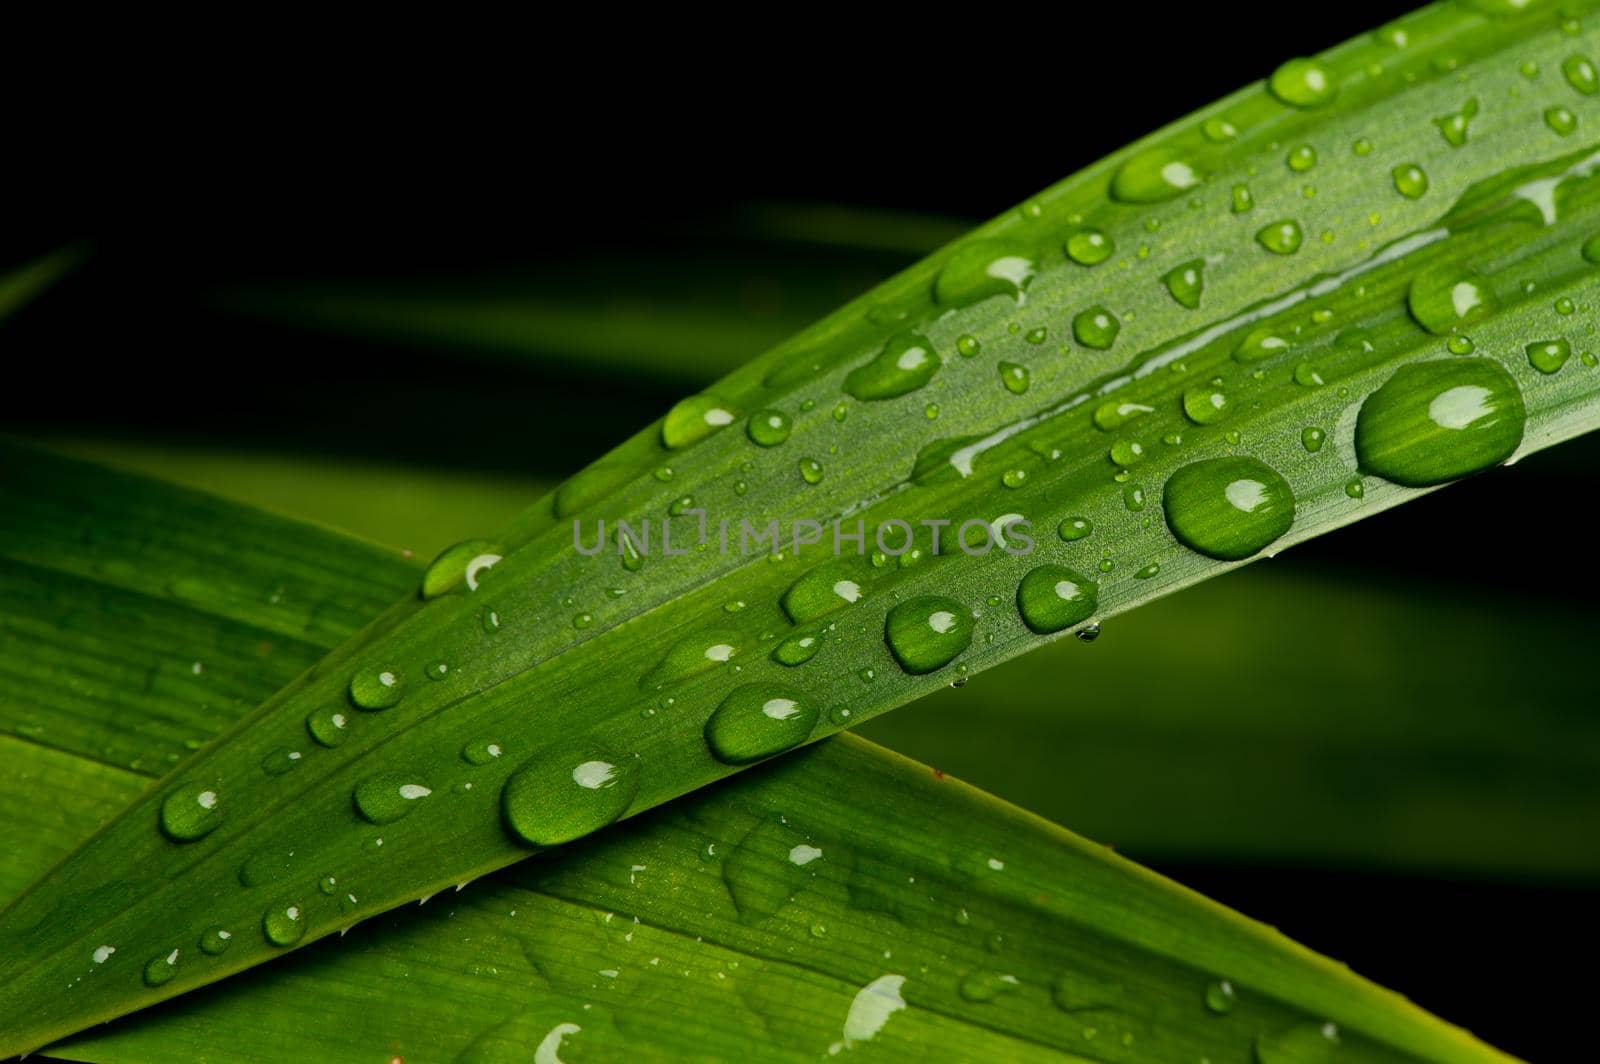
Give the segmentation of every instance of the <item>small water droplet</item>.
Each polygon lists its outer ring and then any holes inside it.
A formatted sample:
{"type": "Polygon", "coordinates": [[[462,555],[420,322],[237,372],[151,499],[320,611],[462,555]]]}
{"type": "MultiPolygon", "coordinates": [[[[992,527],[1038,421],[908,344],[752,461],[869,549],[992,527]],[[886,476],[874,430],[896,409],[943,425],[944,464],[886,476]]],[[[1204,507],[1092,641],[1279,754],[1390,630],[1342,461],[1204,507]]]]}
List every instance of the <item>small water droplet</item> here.
{"type": "Polygon", "coordinates": [[[824,476],[824,470],[822,464],[814,458],[804,458],[799,463],[798,468],[802,479],[808,484],[815,485],[821,482],[824,476]]]}
{"type": "Polygon", "coordinates": [[[1574,54],[1567,57],[1561,64],[1562,73],[1569,85],[1582,95],[1593,96],[1600,92],[1600,76],[1593,61],[1581,54],[1574,54]]]}
{"type": "Polygon", "coordinates": [[[264,915],[262,924],[265,937],[271,944],[285,947],[293,945],[301,939],[305,932],[305,916],[301,906],[294,902],[280,902],[268,909],[264,915]]]}
{"type": "Polygon", "coordinates": [[[640,678],[639,685],[642,690],[653,691],[675,684],[729,661],[739,653],[745,640],[736,632],[728,629],[710,629],[681,638],[669,648],[657,664],[640,678]]]}
{"type": "Polygon", "coordinates": [[[1074,570],[1059,565],[1047,564],[1032,569],[1020,582],[1017,595],[1018,610],[1027,626],[1036,633],[1048,634],[1060,631],[1086,620],[1093,614],[1097,606],[1098,585],[1074,570]]]}
{"type": "Polygon", "coordinates": [[[1460,111],[1435,118],[1433,122],[1447,143],[1453,147],[1461,147],[1467,143],[1470,121],[1477,116],[1479,105],[1477,98],[1469,98],[1463,105],[1460,111]]]}
{"type": "Polygon", "coordinates": [[[965,306],[995,295],[1005,295],[1019,300],[1036,272],[1036,265],[1030,257],[1014,247],[994,241],[976,240],[965,243],[946,261],[934,285],[934,301],[949,307],[965,306]]]}
{"type": "Polygon", "coordinates": [[[434,599],[464,585],[472,592],[477,589],[481,575],[502,560],[503,550],[488,540],[474,539],[457,543],[442,550],[430,564],[423,575],[419,594],[425,600],[434,599]]]}
{"type": "Polygon", "coordinates": [[[1204,997],[1205,1004],[1208,1010],[1217,1015],[1223,1015],[1231,1012],[1235,1002],[1235,991],[1231,983],[1225,979],[1211,983],[1207,986],[1204,997]]]}
{"type": "Polygon", "coordinates": [[[1426,173],[1416,164],[1401,164],[1392,169],[1392,178],[1395,189],[1403,196],[1410,199],[1418,199],[1426,193],[1429,187],[1429,183],[1426,173]]]}
{"type": "Polygon", "coordinates": [[[1567,136],[1574,132],[1578,124],[1577,116],[1569,109],[1563,106],[1554,106],[1544,111],[1544,120],[1548,127],[1559,136],[1567,136]]]}
{"type": "Polygon", "coordinates": [[[779,663],[791,667],[798,666],[812,659],[821,647],[821,639],[812,634],[796,634],[784,640],[773,651],[772,658],[779,663]]]}
{"type": "Polygon", "coordinates": [[[713,756],[729,764],[746,764],[772,756],[800,745],[809,737],[818,719],[818,712],[805,696],[791,689],[771,684],[754,684],[738,687],[726,697],[709,718],[704,729],[705,740],[713,756]]]}
{"type": "Polygon", "coordinates": [[[1290,170],[1299,173],[1307,172],[1314,167],[1317,161],[1317,154],[1314,148],[1308,144],[1302,144],[1290,150],[1285,159],[1285,163],[1290,170]]]}
{"type": "Polygon", "coordinates": [[[1094,306],[1080,312],[1073,318],[1072,327],[1074,338],[1082,345],[1099,350],[1109,349],[1115,341],[1122,325],[1117,318],[1102,306],[1094,306]]]}
{"type": "Polygon", "coordinates": [[[1115,246],[1113,241],[1100,230],[1092,227],[1084,227],[1075,231],[1068,236],[1065,246],[1067,256],[1075,262],[1085,266],[1093,266],[1103,262],[1114,253],[1115,246]]]}
{"type": "Polygon", "coordinates": [[[370,823],[382,825],[399,820],[413,811],[420,801],[430,796],[433,791],[414,774],[395,772],[386,772],[362,781],[353,790],[353,802],[358,813],[370,823]]]}
{"type": "Polygon", "coordinates": [[[1341,1041],[1336,1026],[1331,1023],[1317,1024],[1308,1023],[1273,1032],[1264,1032],[1256,1036],[1254,1044],[1256,1064],[1330,1064],[1335,1058],[1341,1041]]]}
{"type": "Polygon", "coordinates": [[[176,975],[180,949],[173,949],[156,956],[147,963],[143,971],[143,980],[147,986],[158,987],[167,983],[176,975]]]}
{"type": "Polygon", "coordinates": [[[1229,405],[1227,395],[1219,388],[1212,385],[1205,385],[1187,388],[1182,396],[1182,405],[1186,416],[1197,425],[1204,425],[1214,423],[1226,415],[1229,405]]]}
{"type": "Polygon", "coordinates": [[[490,740],[474,740],[464,745],[460,753],[462,760],[471,765],[480,766],[492,763],[502,757],[504,752],[502,745],[498,741],[490,740]]]}
{"type": "Polygon", "coordinates": [[[1174,268],[1163,275],[1162,280],[1172,298],[1181,305],[1189,309],[1199,308],[1204,286],[1203,277],[1204,260],[1195,258],[1174,268]]]}
{"type": "Polygon", "coordinates": [[[1030,385],[1030,374],[1026,367],[1016,363],[1003,361],[998,364],[998,369],[1002,383],[1006,390],[1017,395],[1026,393],[1030,385]]]}
{"type": "Polygon", "coordinates": [[[1449,264],[1422,271],[1412,280],[1407,297],[1409,311],[1418,324],[1435,335],[1445,335],[1478,321],[1494,312],[1498,304],[1493,292],[1481,276],[1470,270],[1449,264]]]}
{"type": "Polygon", "coordinates": [[[1328,69],[1315,59],[1297,58],[1286,62],[1277,68],[1268,80],[1269,92],[1283,103],[1299,108],[1312,108],[1324,106],[1336,98],[1338,87],[1328,69]]]}
{"type": "Polygon", "coordinates": [[[1201,180],[1201,175],[1189,161],[1174,154],[1167,148],[1154,148],[1135,155],[1122,164],[1113,177],[1109,192],[1114,199],[1127,203],[1154,203],[1171,199],[1197,186],[1201,180]]]}
{"type": "Polygon", "coordinates": [[[1094,525],[1088,518],[1080,516],[1072,516],[1062,520],[1058,526],[1058,534],[1062,540],[1071,542],[1083,539],[1092,534],[1094,525]]]}
{"type": "Polygon", "coordinates": [[[403,697],[404,685],[397,670],[385,668],[362,670],[354,675],[349,686],[349,698],[356,707],[368,711],[381,711],[397,705],[403,697]]]}
{"type": "Polygon", "coordinates": [[[1539,372],[1545,374],[1556,374],[1567,362],[1571,354],[1571,348],[1569,342],[1563,339],[1533,342],[1525,346],[1525,350],[1530,365],[1539,372]]]}
{"type": "Polygon", "coordinates": [[[1289,255],[1298,251],[1303,241],[1303,232],[1298,222],[1289,218],[1268,224],[1256,233],[1256,241],[1263,247],[1274,254],[1289,255]]]}
{"type": "Polygon", "coordinates": [[[163,801],[160,814],[160,827],[169,839],[178,842],[191,842],[206,836],[220,824],[222,811],[216,786],[196,783],[185,783],[171,791],[163,801]]]}
{"type": "Polygon", "coordinates": [[[751,415],[747,425],[747,435],[755,443],[764,447],[772,447],[780,445],[789,439],[792,429],[792,424],[788,416],[777,410],[767,409],[751,415]]]}
{"type": "Polygon", "coordinates": [[[226,951],[231,944],[233,936],[232,932],[220,926],[214,925],[203,931],[199,940],[199,948],[208,955],[219,955],[226,951]]]}
{"type": "Polygon", "coordinates": [[[729,405],[713,395],[697,395],[683,399],[673,406],[664,419],[661,428],[662,442],[669,449],[679,449],[696,443],[733,422],[737,415],[729,405]]]}
{"type": "Polygon", "coordinates": [[[1322,447],[1327,436],[1323,429],[1316,427],[1307,427],[1302,430],[1301,438],[1302,447],[1309,453],[1317,453],[1322,447]]]}

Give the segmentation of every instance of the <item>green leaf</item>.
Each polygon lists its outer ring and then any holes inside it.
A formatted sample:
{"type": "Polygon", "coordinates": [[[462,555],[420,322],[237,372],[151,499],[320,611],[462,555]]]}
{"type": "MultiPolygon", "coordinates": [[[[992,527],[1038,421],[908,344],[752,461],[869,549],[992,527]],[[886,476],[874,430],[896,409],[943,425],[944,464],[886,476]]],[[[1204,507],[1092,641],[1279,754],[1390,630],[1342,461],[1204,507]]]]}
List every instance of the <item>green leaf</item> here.
{"type": "MultiPolygon", "coordinates": [[[[539,1045],[560,1044],[565,1058],[814,1057],[844,1043],[907,1055],[935,1045],[945,1054],[982,1059],[1057,1059],[1062,1052],[1119,1060],[1268,1053],[1287,1039],[1327,1046],[1323,1026],[1335,1023],[1343,1059],[1502,1059],[1395,996],[1097,847],[862,741],[841,736],[549,856],[506,869],[422,907],[388,914],[287,960],[53,1047],[53,1056],[123,1062],[191,1057],[341,1059],[380,1054],[408,1058],[527,1059],[539,1045]]],[[[7,453],[5,484],[59,485],[54,502],[100,535],[63,536],[59,518],[14,487],[9,544],[36,521],[62,546],[45,560],[0,562],[0,616],[10,652],[55,654],[53,673],[0,676],[0,721],[13,728],[24,704],[38,725],[32,738],[7,739],[1,791],[9,884],[161,771],[175,744],[162,738],[167,715],[192,716],[200,703],[218,730],[244,708],[240,694],[269,688],[298,669],[293,653],[226,654],[275,637],[272,604],[248,599],[225,611],[200,607],[172,590],[189,563],[180,547],[198,537],[236,550],[238,582],[261,582],[292,562],[316,573],[324,592],[363,596],[372,581],[414,582],[416,569],[398,557],[186,492],[37,455],[7,453]],[[132,703],[85,702],[83,679],[108,668],[107,652],[157,678],[132,703]],[[129,561],[145,561],[150,584],[131,592],[117,576],[129,561]],[[136,754],[128,768],[94,759],[103,739],[136,754]],[[282,546],[273,559],[253,549],[269,534],[282,546]],[[197,672],[186,662],[196,645],[210,648],[197,672]],[[327,556],[360,560],[342,569],[323,570],[327,556]]],[[[215,935],[147,960],[111,952],[85,979],[152,970],[158,981],[228,939],[215,935]]],[[[340,877],[330,897],[362,889],[340,877]]]]}
{"type": "Polygon", "coordinates": [[[1570,34],[1548,8],[1495,18],[1441,5],[1403,20],[1405,47],[1393,33],[1351,43],[1229,99],[1056,186],[728,377],[692,405],[707,434],[649,429],[493,537],[499,560],[474,589],[398,604],[182,767],[182,786],[220,794],[218,826],[199,841],[175,844],[157,829],[167,792],[145,796],[0,916],[0,977],[18,989],[0,1009],[0,1026],[19,1049],[283,953],[279,913],[298,910],[300,946],[361,918],[528,855],[526,839],[563,837],[616,811],[633,815],[734,772],[706,743],[707,721],[726,704],[758,704],[770,720],[766,752],[790,739],[790,716],[817,714],[812,741],[1041,644],[1013,602],[1027,571],[1051,563],[1076,574],[1053,585],[1095,600],[1098,619],[1221,571],[1246,549],[1274,551],[1417,494],[1357,470],[1374,464],[1413,484],[1467,467],[1429,454],[1465,448],[1481,463],[1502,454],[1508,420],[1522,414],[1519,455],[1593,427],[1599,377],[1580,355],[1548,374],[1521,356],[1526,345],[1578,333],[1562,302],[1590,299],[1595,267],[1581,251],[1600,223],[1591,155],[1533,116],[1559,105],[1590,121],[1599,102],[1550,77],[1529,83],[1518,64],[1554,69],[1575,49],[1595,49],[1593,30],[1570,34]],[[681,548],[697,523],[684,498],[720,517],[862,518],[867,538],[896,520],[941,521],[1021,547],[1015,514],[1033,521],[1037,553],[933,551],[926,535],[899,564],[781,549],[781,560],[710,549],[677,556],[589,556],[574,548],[573,517],[641,522],[679,509],[674,535],[681,548]],[[151,958],[218,920],[269,929],[151,989],[133,978],[95,980],[64,997],[87,952],[112,938],[151,958]],[[1211,463],[1197,484],[1242,512],[1292,493],[1294,518],[1281,539],[1270,521],[1234,536],[1215,516],[1163,513],[1159,489],[1191,463],[1211,463]],[[400,773],[422,801],[406,818],[378,827],[359,818],[352,796],[363,782],[400,773]],[[1498,372],[1435,391],[1395,377],[1401,366],[1460,358],[1468,322],[1475,359],[1498,372]],[[364,710],[344,743],[285,763],[311,716],[351,702],[364,710]],[[640,678],[712,637],[734,657],[659,691],[640,690],[640,678]],[[1360,407],[1383,386],[1400,394],[1382,454],[1355,454],[1360,407]],[[533,818],[515,801],[503,821],[498,796],[516,771],[544,787],[565,768],[575,784],[533,818]],[[1463,78],[1484,101],[1518,101],[1480,109],[1465,146],[1420,135],[1463,96],[1463,78]],[[786,590],[803,578],[835,589],[836,609],[802,621],[781,609],[786,590]],[[794,419],[787,443],[763,448],[734,419],[775,408],[794,419]],[[1110,236],[1118,256],[1086,267],[1060,250],[1086,224],[1110,236]],[[1199,300],[1176,300],[1158,279],[1198,257],[1210,263],[1199,300]],[[879,374],[852,400],[849,378],[892,345],[909,393],[879,374]],[[367,885],[354,912],[309,892],[328,871],[367,885]],[[1181,396],[1196,387],[1223,389],[1222,417],[1192,425],[1181,396]],[[1430,181],[1422,198],[1395,189],[1389,170],[1401,148],[1430,181]],[[1133,401],[1152,411],[1108,433],[1093,418],[1100,404],[1133,401]],[[912,607],[936,637],[884,632],[891,608],[912,607]],[[802,666],[782,664],[779,643],[809,634],[826,645],[802,666]],[[1274,161],[1303,139],[1323,146],[1312,174],[1274,161]],[[1029,391],[1004,389],[988,359],[1027,367],[1029,391]],[[1047,532],[1080,515],[1094,523],[1093,536],[1064,543],[1047,532]],[[472,766],[459,752],[488,741],[507,751],[493,766],[472,766]],[[1414,284],[1474,298],[1407,300],[1414,284]],[[1385,144],[1367,157],[1343,145],[1385,144]]]}
{"type": "Polygon", "coordinates": [[[0,322],[35,299],[78,266],[88,256],[88,249],[82,245],[75,244],[66,246],[0,275],[0,322]]]}

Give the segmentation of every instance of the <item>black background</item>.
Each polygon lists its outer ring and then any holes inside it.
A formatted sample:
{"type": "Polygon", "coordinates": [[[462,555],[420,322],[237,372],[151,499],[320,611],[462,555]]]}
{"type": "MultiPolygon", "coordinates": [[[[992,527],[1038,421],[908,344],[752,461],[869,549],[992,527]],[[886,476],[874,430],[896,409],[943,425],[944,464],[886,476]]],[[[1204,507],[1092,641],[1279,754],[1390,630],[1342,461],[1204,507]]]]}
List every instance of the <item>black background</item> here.
{"type": "MultiPolygon", "coordinates": [[[[257,440],[401,460],[458,461],[553,473],[616,442],[575,428],[561,457],[516,443],[528,422],[561,409],[581,388],[558,377],[533,384],[486,366],[465,391],[429,389],[428,414],[452,426],[451,439],[419,441],[402,400],[430,378],[411,352],[295,338],[210,317],[195,293],[236,280],[330,276],[406,276],[531,263],[550,270],[603,249],[725,248],[724,223],[742,204],[777,201],[873,206],[982,220],[1132,139],[1268,73],[1287,54],[1314,52],[1404,13],[1405,4],[1347,2],[1320,6],[1248,3],[1034,10],[1002,5],[904,13],[902,25],[869,27],[864,15],[783,8],[642,29],[618,8],[608,28],[489,26],[397,47],[374,39],[324,52],[313,75],[293,51],[243,60],[215,54],[202,72],[151,65],[57,113],[46,86],[25,110],[41,134],[38,150],[13,152],[2,267],[77,237],[94,241],[97,256],[81,275],[9,324],[0,348],[7,384],[0,391],[0,431],[118,431],[179,440],[257,440]],[[331,416],[344,426],[337,438],[318,435],[331,416]]],[[[1511,1052],[1543,1060],[1573,1059],[1565,1047],[1589,1040],[1586,981],[1579,967],[1593,952],[1592,888],[1474,883],[1320,869],[1176,866],[1162,871],[1333,956],[1511,1052]]],[[[1541,481],[1509,478],[1491,488],[1465,484],[1296,550],[1301,564],[1365,562],[1439,580],[1457,579],[1473,545],[1442,552],[1429,531],[1469,518],[1492,490],[1496,506],[1540,508],[1541,481]]],[[[613,401],[645,423],[676,398],[651,381],[616,380],[613,401]]],[[[1591,596],[1595,577],[1581,572],[1534,593],[1591,596]]],[[[1478,570],[1473,579],[1526,589],[1513,574],[1478,570]]],[[[1543,551],[1546,530],[1530,529],[1528,549],[1543,551]]]]}

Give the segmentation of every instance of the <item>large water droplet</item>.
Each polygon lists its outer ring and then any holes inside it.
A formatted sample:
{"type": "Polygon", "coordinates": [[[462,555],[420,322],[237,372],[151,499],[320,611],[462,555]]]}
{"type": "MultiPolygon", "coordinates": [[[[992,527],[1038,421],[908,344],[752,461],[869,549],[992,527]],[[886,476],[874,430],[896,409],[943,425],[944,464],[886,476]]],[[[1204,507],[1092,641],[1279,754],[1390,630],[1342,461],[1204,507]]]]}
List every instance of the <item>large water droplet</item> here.
{"type": "Polygon", "coordinates": [[[711,629],[684,638],[673,644],[654,667],[640,678],[639,685],[643,690],[658,690],[704,672],[728,661],[739,653],[743,639],[733,630],[711,629]]]}
{"type": "Polygon", "coordinates": [[[1096,610],[1098,588],[1096,583],[1071,569],[1056,564],[1045,564],[1032,569],[1020,583],[1017,595],[1018,610],[1027,626],[1036,633],[1047,634],[1058,632],[1088,619],[1096,610]]]}
{"type": "Polygon", "coordinates": [[[212,785],[185,783],[168,794],[161,805],[160,822],[162,832],[176,842],[192,842],[212,832],[221,822],[221,811],[217,789],[212,785]]]}
{"type": "Polygon", "coordinates": [[[532,845],[549,846],[561,844],[588,834],[617,820],[632,802],[639,783],[638,758],[621,757],[593,744],[570,744],[535,757],[509,778],[502,792],[502,816],[509,831],[532,845]]]}
{"type": "Polygon", "coordinates": [[[1296,509],[1292,490],[1280,474],[1260,461],[1243,455],[1199,461],[1181,468],[1168,479],[1162,495],[1167,524],[1177,539],[1191,549],[1219,560],[1239,560],[1256,553],[1290,530],[1296,509]]]}
{"type": "Polygon", "coordinates": [[[742,921],[756,922],[772,916],[784,908],[815,874],[815,869],[807,866],[822,858],[822,851],[808,844],[803,837],[780,820],[763,820],[730,850],[722,866],[722,877],[742,921]]]}
{"type": "Polygon", "coordinates": [[[442,551],[428,567],[423,576],[420,591],[422,599],[432,599],[444,594],[463,584],[470,590],[477,590],[480,574],[502,560],[502,549],[489,541],[475,538],[455,544],[442,551]]]}
{"type": "Polygon", "coordinates": [[[863,584],[854,566],[835,562],[817,567],[798,578],[781,597],[780,605],[794,623],[803,624],[859,600],[863,593],[863,584]]]}
{"type": "Polygon", "coordinates": [[[924,596],[901,603],[889,611],[885,624],[885,636],[890,650],[903,669],[911,674],[925,674],[941,668],[967,649],[972,638],[973,624],[968,612],[952,599],[941,596],[924,596]]]}
{"type": "Polygon", "coordinates": [[[1036,272],[1036,266],[1032,258],[1018,249],[1001,242],[978,240],[966,242],[947,261],[935,282],[934,297],[938,303],[951,307],[962,307],[994,295],[1004,295],[1019,298],[1036,272]]]}
{"type": "Polygon", "coordinates": [[[680,401],[668,413],[662,423],[662,438],[664,445],[670,449],[682,448],[705,438],[734,421],[737,414],[724,402],[713,395],[695,395],[680,401]]]}
{"type": "Polygon", "coordinates": [[[1165,201],[1197,186],[1202,177],[1190,162],[1177,156],[1168,149],[1156,148],[1138,154],[1125,161],[1113,177],[1110,192],[1113,198],[1126,203],[1151,203],[1165,201]]]}
{"type": "Polygon", "coordinates": [[[296,902],[280,902],[268,909],[263,918],[263,931],[267,940],[274,945],[287,947],[296,944],[305,934],[305,915],[301,906],[296,902]]]}
{"type": "Polygon", "coordinates": [[[352,703],[361,710],[378,711],[393,707],[401,701],[404,691],[404,686],[398,672],[392,669],[369,669],[357,673],[352,679],[349,686],[349,696],[352,703]]]}
{"type": "Polygon", "coordinates": [[[844,388],[852,397],[864,401],[886,400],[907,394],[926,385],[940,368],[941,362],[931,343],[926,337],[910,332],[901,332],[891,337],[880,352],[870,361],[851,371],[845,379],[844,388]]]}
{"type": "Polygon", "coordinates": [[[431,795],[432,790],[413,773],[387,772],[363,781],[354,788],[353,799],[356,809],[363,818],[374,824],[387,824],[401,819],[414,810],[421,801],[431,795]]]}
{"type": "Polygon", "coordinates": [[[725,763],[744,764],[763,759],[800,745],[809,737],[818,719],[818,709],[803,695],[789,688],[770,684],[754,684],[738,687],[726,697],[707,721],[704,731],[706,741],[713,755],[725,763]]]}
{"type": "Polygon", "coordinates": [[[1327,68],[1315,59],[1297,58],[1283,63],[1269,78],[1268,87],[1272,95],[1284,103],[1299,108],[1311,108],[1323,106],[1331,102],[1337,95],[1337,85],[1327,68]]]}
{"type": "Polygon", "coordinates": [[[1453,265],[1445,265],[1422,271],[1413,279],[1408,292],[1408,307],[1412,316],[1423,328],[1436,335],[1445,335],[1472,324],[1494,312],[1498,306],[1496,298],[1485,280],[1475,272],[1453,265]]]}
{"type": "Polygon", "coordinates": [[[1522,438],[1526,417],[1523,397],[1513,378],[1497,363],[1486,358],[1454,358],[1405,365],[1365,400],[1356,419],[1355,446],[1362,469],[1409,487],[1442,483],[1491,466],[1511,457],[1522,438]]]}

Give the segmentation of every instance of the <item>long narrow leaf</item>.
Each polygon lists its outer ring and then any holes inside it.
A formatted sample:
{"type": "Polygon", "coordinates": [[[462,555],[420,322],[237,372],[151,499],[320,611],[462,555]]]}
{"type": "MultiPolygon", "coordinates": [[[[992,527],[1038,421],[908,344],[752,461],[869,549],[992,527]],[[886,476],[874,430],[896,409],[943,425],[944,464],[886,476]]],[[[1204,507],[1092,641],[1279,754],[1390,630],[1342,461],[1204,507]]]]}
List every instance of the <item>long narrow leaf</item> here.
{"type": "MultiPolygon", "coordinates": [[[[52,1048],[52,1055],[99,1061],[190,1059],[527,1059],[541,1046],[561,1044],[566,1058],[803,1058],[852,1047],[906,1055],[925,1047],[970,1059],[1168,1059],[1333,1045],[1330,1030],[1351,1059],[1493,1059],[1487,1050],[1337,967],[1108,853],[869,744],[841,737],[540,860],[525,862],[419,908],[395,913],[258,973],[52,1048]]],[[[4,745],[5,875],[26,875],[176,756],[173,718],[193,733],[223,725],[253,697],[292,677],[307,649],[280,645],[272,602],[240,598],[210,609],[175,591],[178,575],[207,584],[264,582],[301,560],[325,591],[363,597],[372,581],[413,582],[412,564],[317,531],[165,487],[34,455],[10,455],[8,483],[50,481],[59,501],[89,508],[73,538],[46,508],[16,507],[11,543],[33,522],[62,547],[46,559],[0,561],[0,613],[8,659],[51,660],[49,673],[0,674],[0,724],[32,728],[4,745]],[[199,575],[166,544],[202,536],[235,550],[236,568],[199,575]],[[137,700],[95,699],[97,676],[111,689],[128,673],[149,678],[137,700]],[[131,591],[119,574],[136,563],[153,582],[131,591]],[[347,571],[323,569],[325,557],[361,559],[347,571]],[[111,765],[97,755],[108,748],[134,760],[111,765]],[[269,536],[281,549],[270,559],[256,548],[269,536]]],[[[359,887],[331,881],[335,897],[359,887]]]]}
{"type": "Polygon", "coordinates": [[[0,916],[0,977],[14,990],[0,1009],[1,1049],[19,1049],[228,975],[376,913],[697,789],[753,761],[819,738],[1100,618],[1591,427],[1600,415],[1574,309],[1592,299],[1600,202],[1593,150],[1569,139],[1600,107],[1572,54],[1596,49],[1581,5],[1488,14],[1454,5],[1427,8],[1387,32],[1281,68],[1271,79],[1077,175],[902,275],[678,408],[491,540],[443,557],[423,586],[185,765],[180,784],[138,802],[0,916]],[[866,536],[888,528],[879,561],[837,562],[779,547],[776,559],[712,547],[680,557],[591,557],[575,549],[572,518],[642,521],[678,510],[677,543],[688,540],[697,505],[719,518],[864,518],[866,536]],[[120,966],[84,979],[86,959],[108,943],[145,958],[164,956],[217,920],[261,928],[219,957],[194,958],[155,987],[120,966]],[[1012,546],[1020,517],[1040,531],[1037,552],[930,550],[892,560],[894,520],[986,524],[1012,546]],[[352,704],[365,710],[339,746],[301,751],[306,718],[352,704]],[[314,891],[328,873],[364,884],[353,913],[314,891]],[[485,743],[506,755],[485,766],[462,754],[485,743]],[[1522,69],[1562,70],[1570,76],[1528,80],[1522,69]],[[1467,113],[1465,139],[1443,118],[1467,113]]]}

